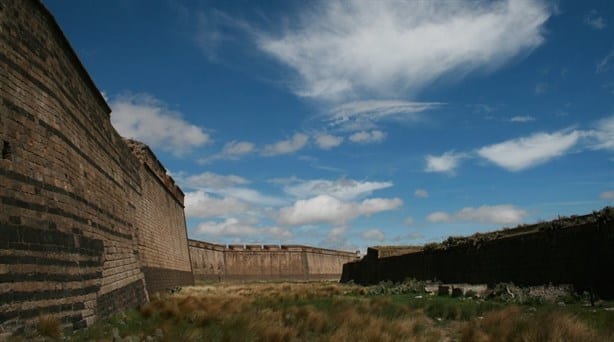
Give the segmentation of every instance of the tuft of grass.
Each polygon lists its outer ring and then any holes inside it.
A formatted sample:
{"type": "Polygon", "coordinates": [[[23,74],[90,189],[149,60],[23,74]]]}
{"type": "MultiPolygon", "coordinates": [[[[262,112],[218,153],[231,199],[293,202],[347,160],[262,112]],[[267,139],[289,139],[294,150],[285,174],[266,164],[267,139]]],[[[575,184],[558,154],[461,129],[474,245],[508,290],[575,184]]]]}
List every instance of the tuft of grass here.
{"type": "Polygon", "coordinates": [[[62,329],[61,322],[57,318],[50,316],[44,316],[39,318],[36,330],[39,335],[43,337],[49,337],[47,338],[57,339],[62,336],[62,329]]]}

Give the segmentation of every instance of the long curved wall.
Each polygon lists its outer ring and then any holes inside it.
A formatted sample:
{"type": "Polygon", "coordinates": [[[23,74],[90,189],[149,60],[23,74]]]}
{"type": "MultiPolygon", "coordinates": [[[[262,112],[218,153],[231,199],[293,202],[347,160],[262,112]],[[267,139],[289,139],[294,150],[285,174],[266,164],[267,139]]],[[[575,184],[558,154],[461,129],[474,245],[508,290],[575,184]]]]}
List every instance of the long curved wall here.
{"type": "Polygon", "coordinates": [[[169,281],[148,271],[162,269],[178,271],[183,277],[171,279],[170,284],[191,284],[191,273],[183,213],[183,193],[179,199],[165,178],[156,176],[155,168],[137,158],[111,125],[108,106],[78,59],[50,13],[36,0],[0,1],[0,319],[3,329],[12,329],[34,321],[44,315],[50,315],[75,328],[83,327],[120,309],[140,305],[147,300],[147,289],[163,288],[169,281]],[[154,225],[155,218],[148,214],[152,207],[171,214],[169,220],[154,225]],[[148,242],[152,235],[174,242],[165,248],[160,241],[148,242]],[[155,256],[170,251],[171,258],[166,259],[155,256]]]}
{"type": "Polygon", "coordinates": [[[190,251],[194,276],[198,280],[339,280],[344,263],[355,261],[359,258],[357,253],[339,251],[296,245],[220,245],[194,240],[189,240],[190,251]]]}

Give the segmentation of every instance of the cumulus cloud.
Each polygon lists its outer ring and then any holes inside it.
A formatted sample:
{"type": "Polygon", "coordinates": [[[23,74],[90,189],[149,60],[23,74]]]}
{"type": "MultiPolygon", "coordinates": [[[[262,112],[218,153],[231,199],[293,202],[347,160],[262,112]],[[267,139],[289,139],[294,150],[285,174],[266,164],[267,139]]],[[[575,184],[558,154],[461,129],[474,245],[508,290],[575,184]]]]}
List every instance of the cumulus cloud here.
{"type": "Polygon", "coordinates": [[[203,218],[221,216],[240,213],[248,209],[249,205],[235,198],[229,197],[218,198],[214,197],[202,190],[196,190],[198,191],[185,193],[185,211],[186,217],[195,218],[203,218]]]}
{"type": "Polygon", "coordinates": [[[376,127],[377,122],[384,120],[411,121],[415,121],[419,119],[419,113],[438,107],[442,103],[415,102],[396,100],[370,100],[366,101],[353,101],[333,108],[325,120],[332,126],[338,126],[349,131],[372,129],[376,127]]]}
{"type": "Polygon", "coordinates": [[[466,207],[452,214],[449,214],[445,212],[434,212],[427,216],[427,220],[434,223],[451,222],[458,221],[476,223],[501,224],[507,225],[520,223],[527,215],[526,211],[515,206],[505,204],[507,205],[493,205],[495,206],[484,205],[477,208],[470,207],[466,207]]]}
{"type": "Polygon", "coordinates": [[[596,30],[603,30],[606,26],[606,21],[596,10],[592,10],[585,16],[584,21],[584,23],[590,27],[596,30]]]}
{"type": "Polygon", "coordinates": [[[381,230],[377,229],[368,229],[370,230],[362,231],[361,236],[366,240],[381,242],[385,241],[385,235],[381,230]]]}
{"type": "Polygon", "coordinates": [[[375,130],[371,131],[363,131],[357,132],[349,136],[349,140],[355,143],[363,144],[376,143],[382,142],[386,138],[386,133],[379,130],[375,130]]]}
{"type": "Polygon", "coordinates": [[[450,174],[454,172],[456,168],[460,165],[461,160],[467,156],[463,153],[456,153],[453,151],[449,151],[439,156],[431,155],[426,155],[426,165],[425,172],[449,173],[450,174]]]}
{"type": "Polygon", "coordinates": [[[195,232],[199,234],[204,234],[217,237],[238,237],[242,238],[247,237],[254,236],[259,239],[266,238],[268,241],[275,240],[287,241],[292,239],[292,233],[287,229],[276,227],[262,227],[254,226],[252,222],[246,222],[232,217],[220,222],[212,221],[203,222],[198,225],[195,232]]]}
{"type": "Polygon", "coordinates": [[[403,223],[408,226],[410,226],[414,224],[414,220],[413,217],[409,216],[404,220],[404,222],[403,223]]]}
{"type": "Polygon", "coordinates": [[[334,197],[341,200],[352,200],[361,197],[370,195],[374,191],[387,188],[392,187],[394,183],[388,182],[378,182],[360,181],[342,178],[338,180],[326,180],[322,179],[310,180],[301,180],[297,179],[289,180],[283,188],[284,192],[300,199],[308,198],[320,195],[326,195],[334,197]]]}
{"type": "Polygon", "coordinates": [[[427,198],[429,195],[428,191],[424,189],[416,189],[414,193],[414,196],[420,198],[427,198]]]}
{"type": "Polygon", "coordinates": [[[280,224],[293,226],[323,223],[327,223],[340,225],[345,223],[360,216],[369,216],[377,213],[396,209],[402,205],[402,200],[398,198],[389,199],[379,198],[366,199],[361,202],[347,202],[328,195],[320,195],[309,199],[296,201],[292,206],[282,208],[279,210],[278,221],[280,224]]]}
{"type": "Polygon", "coordinates": [[[614,191],[605,191],[600,194],[600,198],[606,200],[614,200],[614,191]]]}
{"type": "Polygon", "coordinates": [[[328,150],[337,146],[341,145],[344,139],[343,137],[333,135],[329,134],[318,134],[315,138],[316,143],[321,149],[328,150]]]}
{"type": "Polygon", "coordinates": [[[194,148],[205,145],[211,142],[211,137],[203,129],[184,120],[179,112],[169,109],[164,103],[150,95],[144,94],[120,96],[109,104],[112,109],[111,118],[112,124],[122,136],[139,140],[153,147],[168,151],[176,155],[181,155],[188,152],[194,148]]]}
{"type": "Polygon", "coordinates": [[[510,122],[524,123],[528,122],[535,121],[535,118],[532,116],[515,116],[509,119],[510,122]]]}
{"type": "Polygon", "coordinates": [[[307,143],[309,139],[307,135],[300,133],[295,133],[292,138],[285,140],[280,141],[276,143],[265,146],[262,152],[263,156],[272,156],[286,154],[290,154],[295,152],[303,148],[307,143]]]}
{"type": "Polygon", "coordinates": [[[577,143],[582,134],[578,131],[565,132],[561,131],[553,133],[537,133],[530,136],[506,141],[496,144],[480,148],[477,152],[481,157],[486,159],[495,164],[510,171],[520,171],[546,162],[554,158],[564,154],[577,143]]]}
{"type": "Polygon", "coordinates": [[[318,6],[311,6],[280,34],[260,34],[257,44],[264,51],[296,71],[298,78],[294,90],[298,95],[322,99],[351,98],[364,93],[385,94],[396,94],[416,91],[437,80],[448,77],[457,79],[475,70],[493,70],[513,58],[528,52],[542,44],[544,24],[552,13],[540,0],[514,0],[486,2],[428,1],[351,1],[333,0],[320,2],[318,6]]]}

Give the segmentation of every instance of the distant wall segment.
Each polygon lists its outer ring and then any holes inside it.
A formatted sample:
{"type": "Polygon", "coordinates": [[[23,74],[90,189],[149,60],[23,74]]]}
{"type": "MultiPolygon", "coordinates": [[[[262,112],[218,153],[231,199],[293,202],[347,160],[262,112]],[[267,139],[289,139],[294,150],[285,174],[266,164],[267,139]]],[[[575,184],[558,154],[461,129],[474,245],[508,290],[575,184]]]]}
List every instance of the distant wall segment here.
{"type": "Polygon", "coordinates": [[[339,280],[344,263],[358,260],[358,253],[331,250],[297,245],[220,245],[194,240],[189,240],[190,251],[195,279],[200,280],[327,280],[339,280]]]}
{"type": "Polygon", "coordinates": [[[467,238],[462,243],[425,250],[403,255],[379,258],[367,256],[360,261],[344,264],[342,281],[354,281],[361,284],[373,284],[384,280],[402,281],[406,278],[413,278],[425,280],[437,280],[448,283],[494,284],[504,282],[512,282],[517,285],[524,286],[551,284],[572,284],[578,291],[592,291],[603,298],[614,299],[614,288],[611,281],[611,270],[614,270],[614,208],[607,208],[599,212],[581,217],[571,218],[565,221],[555,221],[492,233],[495,238],[482,240],[467,238]]]}
{"type": "Polygon", "coordinates": [[[23,326],[43,315],[50,315],[75,328],[83,327],[120,309],[137,306],[147,301],[147,289],[156,290],[168,285],[191,284],[192,280],[183,213],[183,195],[168,176],[160,176],[161,165],[152,153],[143,158],[122,139],[111,125],[109,108],[51,15],[38,0],[0,1],[0,322],[6,328],[23,326]]]}

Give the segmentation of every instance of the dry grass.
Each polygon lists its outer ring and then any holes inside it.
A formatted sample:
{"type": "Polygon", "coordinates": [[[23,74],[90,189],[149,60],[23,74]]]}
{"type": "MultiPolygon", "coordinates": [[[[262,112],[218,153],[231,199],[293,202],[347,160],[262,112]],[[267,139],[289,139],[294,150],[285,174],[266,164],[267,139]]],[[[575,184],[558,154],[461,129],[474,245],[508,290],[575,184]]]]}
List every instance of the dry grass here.
{"type": "Polygon", "coordinates": [[[37,332],[40,336],[49,338],[53,339],[57,339],[61,337],[62,333],[62,329],[61,322],[57,318],[49,316],[44,316],[39,318],[37,328],[37,332]]]}
{"type": "Polygon", "coordinates": [[[578,341],[590,342],[605,341],[606,337],[599,334],[585,323],[568,313],[553,311],[547,311],[534,313],[523,311],[522,307],[512,306],[507,308],[489,313],[480,321],[473,321],[461,328],[461,341],[578,341]]]}
{"type": "Polygon", "coordinates": [[[74,340],[92,340],[109,339],[108,332],[118,326],[121,337],[132,336],[144,341],[150,336],[163,335],[159,340],[174,341],[459,341],[608,341],[608,336],[599,334],[591,327],[568,312],[540,309],[530,313],[528,307],[496,305],[469,300],[437,297],[414,299],[415,295],[373,295],[369,289],[354,285],[321,282],[317,283],[233,283],[188,287],[166,298],[155,298],[138,311],[128,312],[125,319],[109,321],[105,327],[103,322],[74,336],[74,340]]]}

